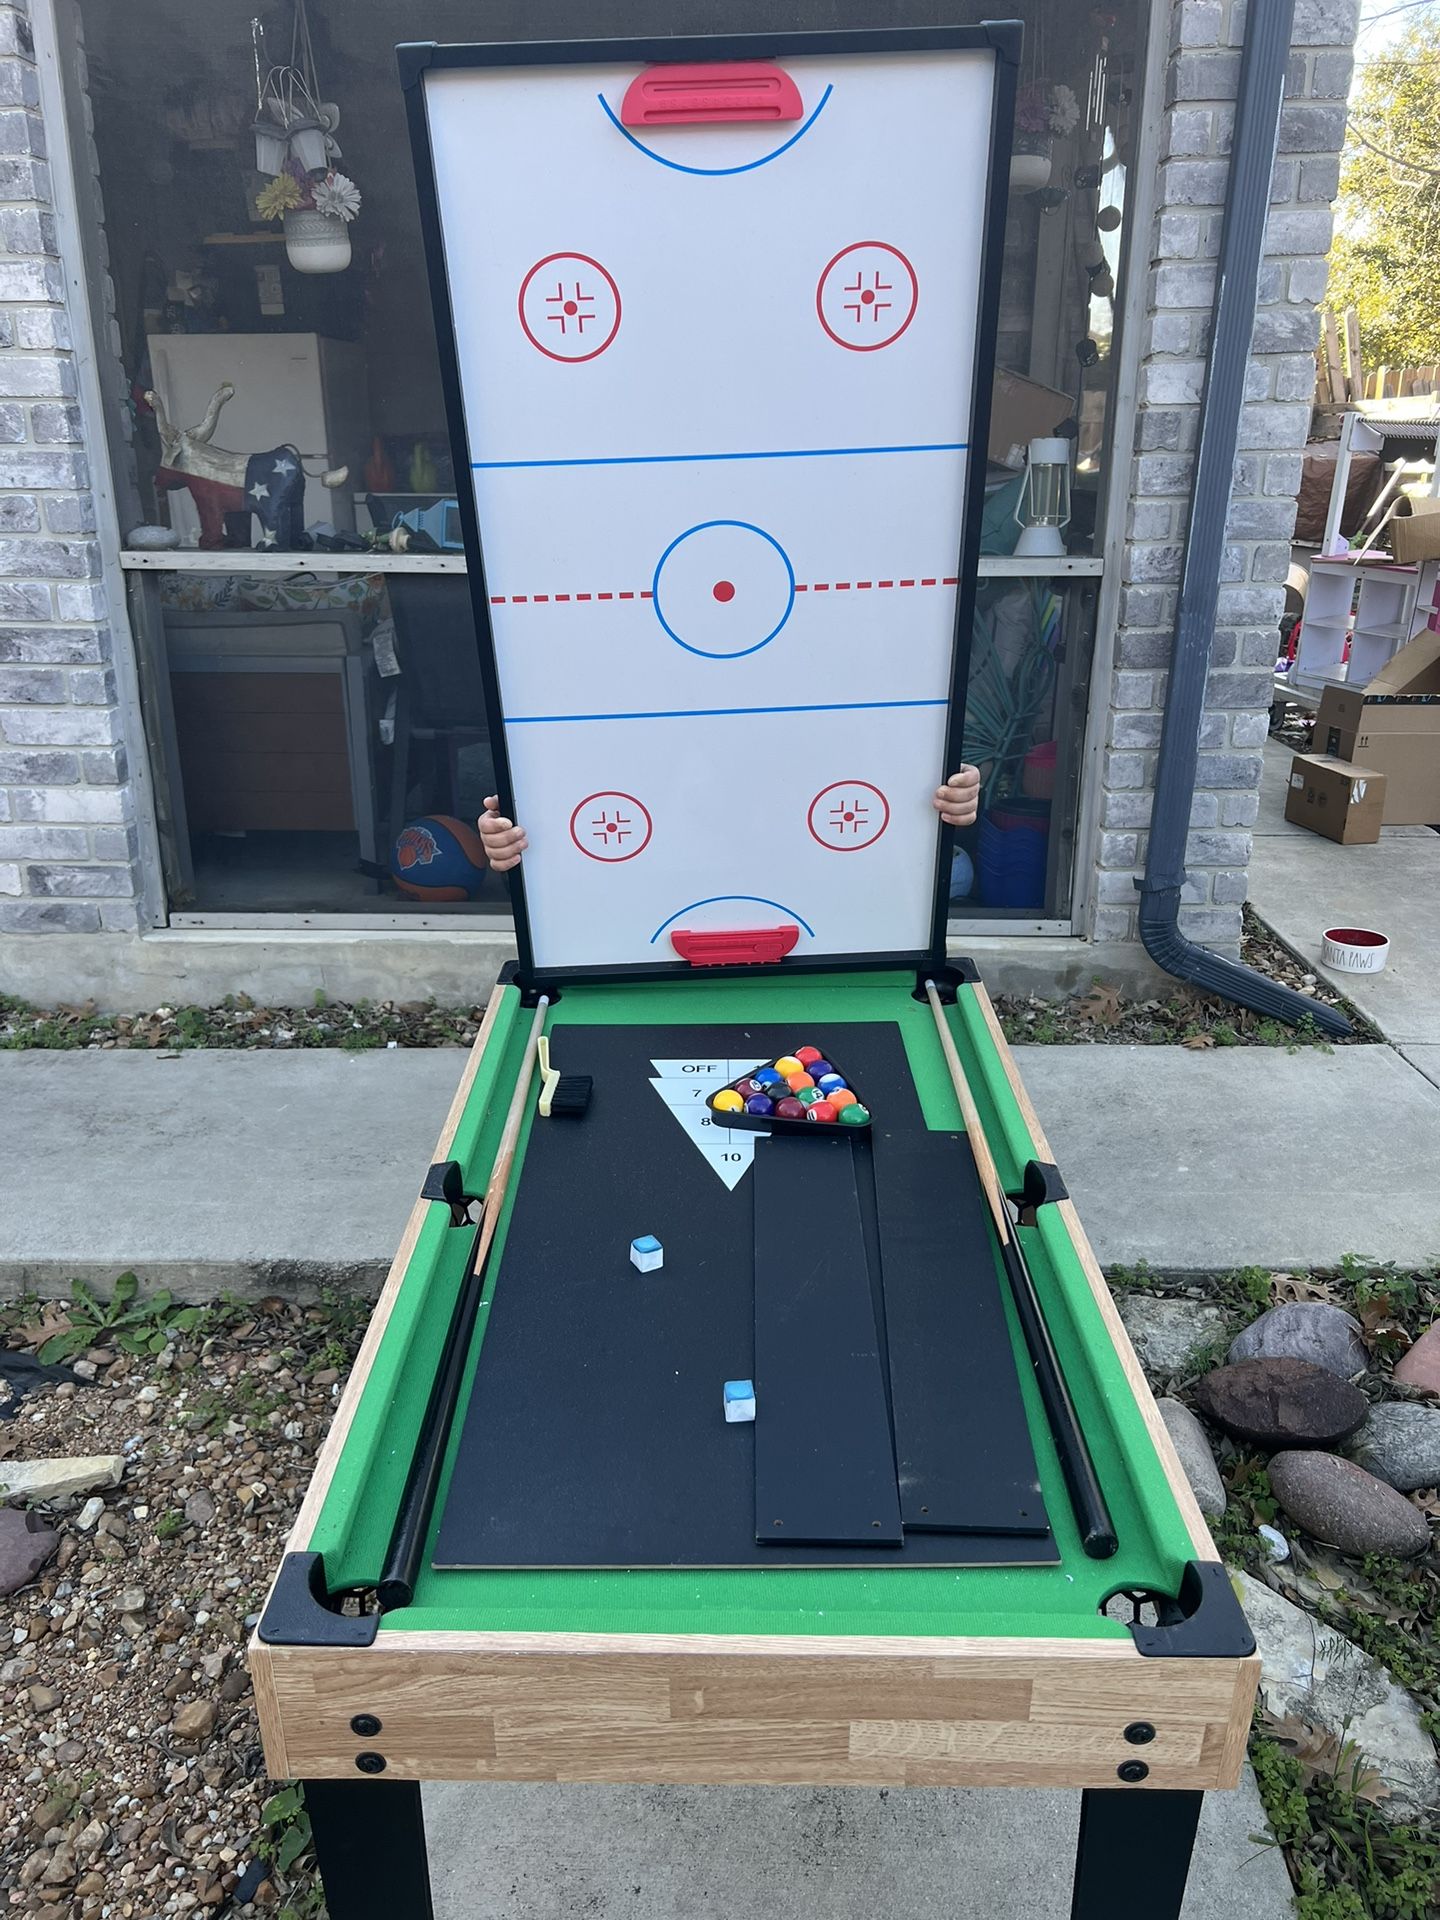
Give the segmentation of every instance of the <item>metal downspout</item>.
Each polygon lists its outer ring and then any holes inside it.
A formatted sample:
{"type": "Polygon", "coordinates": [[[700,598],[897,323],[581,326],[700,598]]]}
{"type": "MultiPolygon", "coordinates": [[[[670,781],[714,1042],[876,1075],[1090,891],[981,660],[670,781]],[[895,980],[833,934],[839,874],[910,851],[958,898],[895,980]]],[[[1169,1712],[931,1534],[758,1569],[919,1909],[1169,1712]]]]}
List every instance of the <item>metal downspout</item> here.
{"type": "Polygon", "coordinates": [[[1294,0],[1251,0],[1246,13],[1233,143],[1225,205],[1191,509],[1157,766],[1144,876],[1140,883],[1139,929],[1147,953],[1169,973],[1253,1010],[1295,1024],[1308,1019],[1330,1036],[1349,1035],[1350,1023],[1341,1013],[1188,940],[1177,925],[1187,836],[1197,773],[1200,730],[1247,364],[1254,322],[1271,180],[1293,22],[1294,0]]]}

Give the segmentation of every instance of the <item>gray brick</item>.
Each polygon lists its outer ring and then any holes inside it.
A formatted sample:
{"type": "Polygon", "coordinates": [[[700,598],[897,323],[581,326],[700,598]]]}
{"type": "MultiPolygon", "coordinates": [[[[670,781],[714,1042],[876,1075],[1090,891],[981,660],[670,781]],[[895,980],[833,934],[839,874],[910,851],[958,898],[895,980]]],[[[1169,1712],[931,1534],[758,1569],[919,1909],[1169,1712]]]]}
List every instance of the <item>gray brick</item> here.
{"type": "Polygon", "coordinates": [[[1271,305],[1284,299],[1286,266],[1278,261],[1268,261],[1261,264],[1257,284],[1257,305],[1271,305]]]}
{"type": "Polygon", "coordinates": [[[17,494],[0,495],[0,532],[35,531],[41,526],[38,501],[34,495],[17,494]]]}
{"type": "Polygon", "coordinates": [[[0,158],[0,201],[37,201],[48,206],[51,202],[52,192],[48,163],[41,157],[9,154],[0,158]]]}
{"type": "Polygon", "coordinates": [[[13,896],[21,893],[21,879],[19,866],[15,863],[0,863],[0,896],[9,895],[13,896]]]}
{"type": "MultiPolygon", "coordinates": [[[[19,256],[43,256],[58,257],[59,250],[54,216],[38,207],[11,206],[0,207],[0,241],[8,253],[19,256]]],[[[0,64],[0,79],[4,79],[4,66],[0,64]]]]}
{"type": "Polygon", "coordinates": [[[1154,795],[1148,790],[1131,791],[1111,791],[1101,795],[1101,826],[1108,829],[1148,828],[1154,795]]]}
{"type": "Polygon", "coordinates": [[[1331,203],[1338,197],[1340,161],[1338,155],[1315,156],[1301,163],[1298,196],[1301,203],[1331,203]]]}
{"type": "Polygon", "coordinates": [[[122,902],[100,902],[100,925],[104,931],[133,932],[140,930],[141,921],[138,903],[133,900],[122,902]]]}
{"type": "Polygon", "coordinates": [[[1226,522],[1226,534],[1233,539],[1256,539],[1279,536],[1287,537],[1293,529],[1295,514],[1293,501],[1269,499],[1253,500],[1232,498],[1226,522]]]}
{"type": "Polygon", "coordinates": [[[71,752],[41,751],[0,751],[0,785],[72,785],[80,780],[80,763],[77,755],[71,752]]]}
{"type": "Polygon", "coordinates": [[[1102,832],[1100,839],[1099,857],[1100,865],[1105,868],[1135,869],[1140,859],[1140,836],[1134,832],[1102,832]]]}
{"type": "Polygon", "coordinates": [[[0,109],[0,153],[18,156],[45,157],[47,151],[45,129],[42,121],[37,113],[23,108],[0,109]]]}
{"type": "Polygon", "coordinates": [[[1304,98],[1306,87],[1306,58],[1302,51],[1292,49],[1287,64],[1282,96],[1286,101],[1304,98]]]}
{"type": "Polygon", "coordinates": [[[1224,10],[1220,0],[1186,0],[1185,4],[1175,6],[1172,11],[1169,45],[1172,52],[1184,47],[1215,46],[1221,42],[1224,10]]]}
{"type": "Polygon", "coordinates": [[[1220,824],[1224,826],[1253,826],[1258,819],[1259,803],[1259,792],[1238,794],[1225,794],[1220,796],[1220,824]]]}
{"type": "MultiPolygon", "coordinates": [[[[1150,757],[1141,752],[1108,752],[1105,757],[1103,778],[1106,787],[1113,790],[1146,788],[1151,784],[1150,757]]],[[[1226,782],[1231,785],[1240,785],[1240,782],[1226,782]]]]}
{"type": "Polygon", "coordinates": [[[0,858],[48,860],[87,859],[89,850],[86,833],[83,828],[30,824],[0,827],[0,858]]]}
{"type": "Polygon", "coordinates": [[[1159,215],[1155,250],[1157,258],[1175,260],[1193,260],[1200,254],[1202,229],[1199,217],[1194,213],[1165,210],[1159,215]]]}
{"type": "Polygon", "coordinates": [[[0,704],[26,705],[30,704],[59,705],[67,700],[66,675],[62,672],[23,668],[0,669],[0,704]]]}
{"type": "Polygon", "coordinates": [[[32,452],[28,450],[4,456],[4,478],[7,487],[24,488],[81,488],[89,485],[88,465],[83,455],[78,453],[32,452]]]}
{"type": "Polygon", "coordinates": [[[1201,749],[1214,749],[1223,748],[1227,743],[1227,723],[1224,713],[1207,712],[1202,715],[1199,729],[1198,744],[1201,749]]]}
{"type": "Polygon", "coordinates": [[[121,824],[132,817],[133,807],[130,789],[126,787],[51,786],[12,789],[17,820],[41,821],[58,825],[121,824]]]}
{"type": "Polygon", "coordinates": [[[1173,589],[1162,587],[1126,586],[1122,591],[1120,605],[1120,622],[1126,628],[1168,627],[1173,619],[1175,596],[1173,589]]]}
{"type": "Polygon", "coordinates": [[[40,896],[77,898],[116,897],[132,897],[134,891],[130,869],[123,866],[97,866],[31,864],[26,870],[30,892],[40,896]]]}
{"type": "Polygon", "coordinates": [[[1095,898],[1103,904],[1133,904],[1136,899],[1135,875],[1130,872],[1102,870],[1096,874],[1095,898]]]}
{"type": "MultiPolygon", "coordinates": [[[[1185,264],[1167,264],[1155,268],[1151,275],[1151,303],[1156,308],[1210,308],[1213,302],[1215,275],[1214,266],[1185,264]]],[[[1294,248],[1296,252],[1316,251],[1312,248],[1294,248]]]]}
{"type": "Polygon", "coordinates": [[[1161,164],[1159,182],[1161,203],[1170,206],[1218,207],[1223,203],[1228,175],[1228,162],[1216,159],[1174,159],[1161,164]]]}
{"type": "Polygon", "coordinates": [[[1198,760],[1197,785],[1215,789],[1244,789],[1258,787],[1261,779],[1262,760],[1259,754],[1230,753],[1201,753],[1198,760]]]}
{"type": "Polygon", "coordinates": [[[1279,151],[1283,154],[1336,155],[1344,142],[1346,110],[1343,105],[1305,103],[1284,106],[1280,120],[1279,151]]]}
{"type": "Polygon", "coordinates": [[[1208,156],[1212,147],[1213,109],[1208,107],[1176,108],[1165,117],[1165,152],[1167,157],[1208,156]]]}
{"type": "MultiPolygon", "coordinates": [[[[42,582],[13,582],[0,580],[0,620],[47,620],[53,617],[54,611],[49,584],[42,582]]],[[[0,639],[4,630],[0,627],[0,639]]]]}
{"type": "Polygon", "coordinates": [[[1248,897],[1248,876],[1244,871],[1216,872],[1212,878],[1211,891],[1215,904],[1243,904],[1248,897]]]}
{"type": "Polygon", "coordinates": [[[81,410],[78,405],[47,402],[35,405],[30,409],[32,434],[36,443],[77,443],[83,440],[84,434],[81,410]]]}
{"type": "Polygon", "coordinates": [[[30,900],[0,904],[0,932],[52,932],[91,933],[99,931],[100,917],[95,905],[75,902],[49,902],[30,900]]]}
{"type": "MultiPolygon", "coordinates": [[[[1206,707],[1213,711],[1242,711],[1269,706],[1271,695],[1271,675],[1252,672],[1211,672],[1206,680],[1206,707]]],[[[1248,785],[1249,781],[1236,784],[1248,785]]]]}
{"type": "Polygon", "coordinates": [[[0,395],[25,398],[52,395],[70,396],[76,392],[76,377],[73,363],[69,360],[46,355],[11,354],[0,358],[0,395]]]}
{"type": "Polygon", "coordinates": [[[0,690],[0,738],[12,745],[100,746],[115,743],[121,734],[118,710],[113,708],[42,707],[5,711],[5,694],[0,690]]]}
{"type": "Polygon", "coordinates": [[[1250,577],[1254,581],[1285,581],[1291,562],[1291,550],[1288,543],[1282,546],[1266,544],[1258,545],[1251,550],[1250,577]]]}
{"type": "MultiPolygon", "coordinates": [[[[51,260],[0,259],[0,300],[11,302],[58,302],[63,299],[64,287],[58,264],[51,260]]],[[[20,387],[9,389],[27,395],[59,389],[20,387]]]]}
{"type": "Polygon", "coordinates": [[[1134,461],[1134,491],[1136,495],[1153,497],[1188,495],[1194,470],[1194,462],[1186,455],[1143,454],[1134,461]]]}
{"type": "Polygon", "coordinates": [[[1267,681],[1273,674],[1279,648],[1278,615],[1277,624],[1268,629],[1246,634],[1240,645],[1240,664],[1247,666],[1259,666],[1267,668],[1267,681]]]}
{"type": "Polygon", "coordinates": [[[1319,337],[1319,316],[1311,307],[1261,307],[1256,313],[1251,350],[1256,354],[1299,352],[1312,353],[1319,337]]]}
{"type": "Polygon", "coordinates": [[[1185,101],[1234,101],[1238,92],[1239,54],[1231,51],[1183,53],[1171,63],[1167,75],[1166,106],[1185,101]]]}
{"type": "Polygon", "coordinates": [[[1149,351],[1158,354],[1190,354],[1195,332],[1196,316],[1187,312],[1158,314],[1152,317],[1150,324],[1149,351]]]}
{"type": "Polygon", "coordinates": [[[108,748],[86,751],[79,756],[85,782],[92,785],[107,786],[122,784],[128,778],[128,758],[124,745],[116,745],[108,748]]]}
{"type": "Polygon", "coordinates": [[[1122,629],[1117,637],[1116,656],[1117,665],[1124,668],[1154,669],[1169,668],[1172,648],[1172,633],[1167,629],[1149,629],[1128,630],[1122,629]]]}
{"type": "Polygon", "coordinates": [[[1224,669],[1234,664],[1236,643],[1234,633],[1228,629],[1217,628],[1212,634],[1209,652],[1210,665],[1212,669],[1224,669]]]}
{"type": "Polygon", "coordinates": [[[47,496],[45,502],[46,521],[50,531],[57,534],[79,534],[95,532],[96,518],[92,496],[87,493],[58,494],[47,496]]]}
{"type": "Polygon", "coordinates": [[[1263,491],[1268,496],[1281,496],[1293,500],[1298,496],[1303,470],[1303,456],[1300,452],[1271,453],[1265,463],[1263,491]]]}
{"type": "Polygon", "coordinates": [[[1133,504],[1129,510],[1128,534],[1133,540],[1149,542],[1169,540],[1173,530],[1174,509],[1169,503],[1139,501],[1133,504]]]}
{"type": "Polygon", "coordinates": [[[1280,358],[1276,366],[1275,397],[1279,402],[1306,399],[1311,396],[1315,387],[1315,368],[1313,360],[1308,356],[1287,355],[1280,358]]]}
{"type": "Polygon", "coordinates": [[[1270,205],[1288,205],[1296,199],[1299,181],[1299,162],[1292,158],[1278,158],[1273,162],[1269,193],[1270,205]]]}
{"type": "Polygon", "coordinates": [[[131,861],[138,859],[138,833],[133,824],[128,825],[96,827],[92,834],[92,848],[96,859],[112,862],[131,861]]]}
{"type": "Polygon", "coordinates": [[[1236,713],[1231,717],[1230,734],[1230,744],[1236,748],[1264,747],[1268,738],[1269,728],[1269,709],[1252,713],[1236,713]]]}
{"type": "Polygon", "coordinates": [[[1311,408],[1304,405],[1267,402],[1241,408],[1240,446],[1247,450],[1281,449],[1288,450],[1304,447],[1307,437],[1311,408]]]}
{"type": "Polygon", "coordinates": [[[117,692],[115,678],[112,671],[103,668],[91,670],[76,670],[70,677],[70,698],[76,706],[107,706],[116,704],[117,692]]]}
{"type": "Polygon", "coordinates": [[[98,571],[98,551],[91,542],[64,542],[48,539],[17,537],[0,541],[0,574],[40,574],[56,578],[78,579],[90,576],[98,571]]]}
{"type": "MultiPolygon", "coordinates": [[[[1117,749],[1153,749],[1159,745],[1162,717],[1159,712],[1147,711],[1143,712],[1112,712],[1109,721],[1110,745],[1117,749]]],[[[1133,779],[1113,784],[1137,785],[1133,779]]]]}
{"type": "Polygon", "coordinates": [[[104,589],[98,584],[60,584],[56,588],[57,613],[61,620],[72,621],[105,620],[107,613],[104,589]]]}
{"type": "Polygon", "coordinates": [[[1183,557],[1183,548],[1176,544],[1131,544],[1126,547],[1124,563],[1124,578],[1142,583],[1178,581],[1183,557]]]}
{"type": "Polygon", "coordinates": [[[1243,377],[1242,398],[1244,402],[1251,403],[1273,398],[1275,360],[1262,358],[1247,361],[1243,377]]]}
{"type": "Polygon", "coordinates": [[[1156,677],[1154,673],[1121,671],[1113,674],[1111,686],[1111,706],[1118,711],[1140,711],[1155,707],[1156,677]]]}
{"type": "Polygon", "coordinates": [[[1240,908],[1236,906],[1182,906],[1179,915],[1181,931],[1190,939],[1205,945],[1235,947],[1239,943],[1242,924],[1240,908]]]}
{"type": "Polygon", "coordinates": [[[0,664],[62,665],[66,664],[101,665],[109,658],[111,640],[107,629],[46,628],[0,627],[0,664]]]}
{"type": "Polygon", "coordinates": [[[1142,367],[1141,396],[1144,404],[1167,406],[1197,404],[1203,389],[1206,366],[1204,359],[1159,358],[1150,360],[1142,367]]]}
{"type": "Polygon", "coordinates": [[[1354,57],[1349,51],[1328,51],[1315,54],[1311,69],[1311,93],[1313,98],[1347,100],[1353,79],[1354,57]]]}
{"type": "Polygon", "coordinates": [[[1292,37],[1292,46],[1311,45],[1346,48],[1352,47],[1357,37],[1361,10],[1361,0],[1297,0],[1292,37]]]}
{"type": "MultiPolygon", "coordinates": [[[[24,440],[26,431],[24,408],[11,402],[0,405],[0,443],[13,444],[24,440]]],[[[7,481],[8,479],[8,459],[7,461],[7,481]]]]}
{"type": "Polygon", "coordinates": [[[1251,837],[1248,832],[1229,832],[1214,830],[1191,831],[1187,837],[1185,857],[1187,864],[1210,867],[1243,865],[1250,859],[1251,837]]]}
{"type": "Polygon", "coordinates": [[[1124,942],[1133,939],[1136,919],[1135,912],[1116,907],[1100,907],[1094,912],[1092,922],[1092,936],[1095,942],[1124,942]]]}
{"type": "Polygon", "coordinates": [[[1152,449],[1176,451],[1185,443],[1184,429],[1185,416],[1178,412],[1146,408],[1140,412],[1138,444],[1143,451],[1152,449]]]}
{"type": "Polygon", "coordinates": [[[1331,216],[1328,210],[1310,209],[1278,211],[1271,214],[1266,226],[1265,247],[1268,255],[1323,255],[1329,250],[1332,228],[1331,216]]]}
{"type": "Polygon", "coordinates": [[[18,309],[15,315],[17,340],[22,347],[32,350],[58,349],[68,351],[74,346],[68,315],[64,309],[56,306],[18,309]]]}
{"type": "Polygon", "coordinates": [[[19,55],[25,58],[33,58],[33,36],[29,20],[22,6],[0,8],[0,55],[19,55]]]}

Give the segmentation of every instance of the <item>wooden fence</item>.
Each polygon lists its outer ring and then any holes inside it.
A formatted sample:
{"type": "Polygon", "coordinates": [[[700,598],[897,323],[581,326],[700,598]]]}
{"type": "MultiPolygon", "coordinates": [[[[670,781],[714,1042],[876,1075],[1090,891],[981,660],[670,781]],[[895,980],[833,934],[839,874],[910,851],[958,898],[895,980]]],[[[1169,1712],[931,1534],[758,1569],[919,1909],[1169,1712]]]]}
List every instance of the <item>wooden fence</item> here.
{"type": "Polygon", "coordinates": [[[1316,411],[1334,414],[1367,400],[1440,395],[1440,364],[1398,367],[1381,365],[1366,369],[1362,355],[1358,317],[1352,306],[1338,318],[1331,309],[1323,312],[1321,340],[1316,352],[1317,368],[1316,411]]]}

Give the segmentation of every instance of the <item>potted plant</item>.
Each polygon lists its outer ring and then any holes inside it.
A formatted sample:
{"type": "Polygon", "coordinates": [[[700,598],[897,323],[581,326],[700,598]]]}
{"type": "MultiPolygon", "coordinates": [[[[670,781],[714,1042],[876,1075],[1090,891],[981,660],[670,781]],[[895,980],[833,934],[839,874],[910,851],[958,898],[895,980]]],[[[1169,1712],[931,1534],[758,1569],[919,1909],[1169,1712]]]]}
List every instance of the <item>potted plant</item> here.
{"type": "Polygon", "coordinates": [[[360,210],[361,196],[354,182],[343,174],[327,170],[304,172],[291,155],[283,170],[257,196],[254,209],[261,219],[279,219],[283,221],[288,261],[297,271],[316,274],[342,271],[351,263],[352,251],[348,227],[360,210]]]}
{"type": "Polygon", "coordinates": [[[1067,86],[1038,81],[1020,89],[1016,99],[1014,140],[1009,175],[1010,192],[1018,193],[1036,191],[1049,184],[1053,160],[1053,138],[1070,134],[1079,123],[1079,106],[1074,92],[1067,86]]]}

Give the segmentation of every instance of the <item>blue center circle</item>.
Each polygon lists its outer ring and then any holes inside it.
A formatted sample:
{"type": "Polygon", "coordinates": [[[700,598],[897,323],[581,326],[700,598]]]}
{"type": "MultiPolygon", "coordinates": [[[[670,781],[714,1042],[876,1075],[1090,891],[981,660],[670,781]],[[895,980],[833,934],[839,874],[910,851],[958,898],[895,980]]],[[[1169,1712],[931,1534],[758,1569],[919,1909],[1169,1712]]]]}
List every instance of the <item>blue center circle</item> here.
{"type": "MultiPolygon", "coordinates": [[[[652,580],[652,602],[657,619],[670,638],[687,651],[702,657],[722,659],[740,658],[759,650],[773,640],[787,622],[794,607],[796,590],[794,569],[784,549],[776,539],[762,528],[740,520],[718,519],[693,525],[677,536],[659,557],[652,580]],[[685,543],[714,530],[729,530],[755,536],[777,555],[784,568],[785,590],[783,609],[768,632],[747,647],[703,647],[677,630],[677,624],[690,625],[672,605],[670,613],[666,611],[664,577],[667,566],[685,543]]],[[[714,595],[715,603],[729,605],[734,603],[732,589],[723,596],[714,595]]]]}

